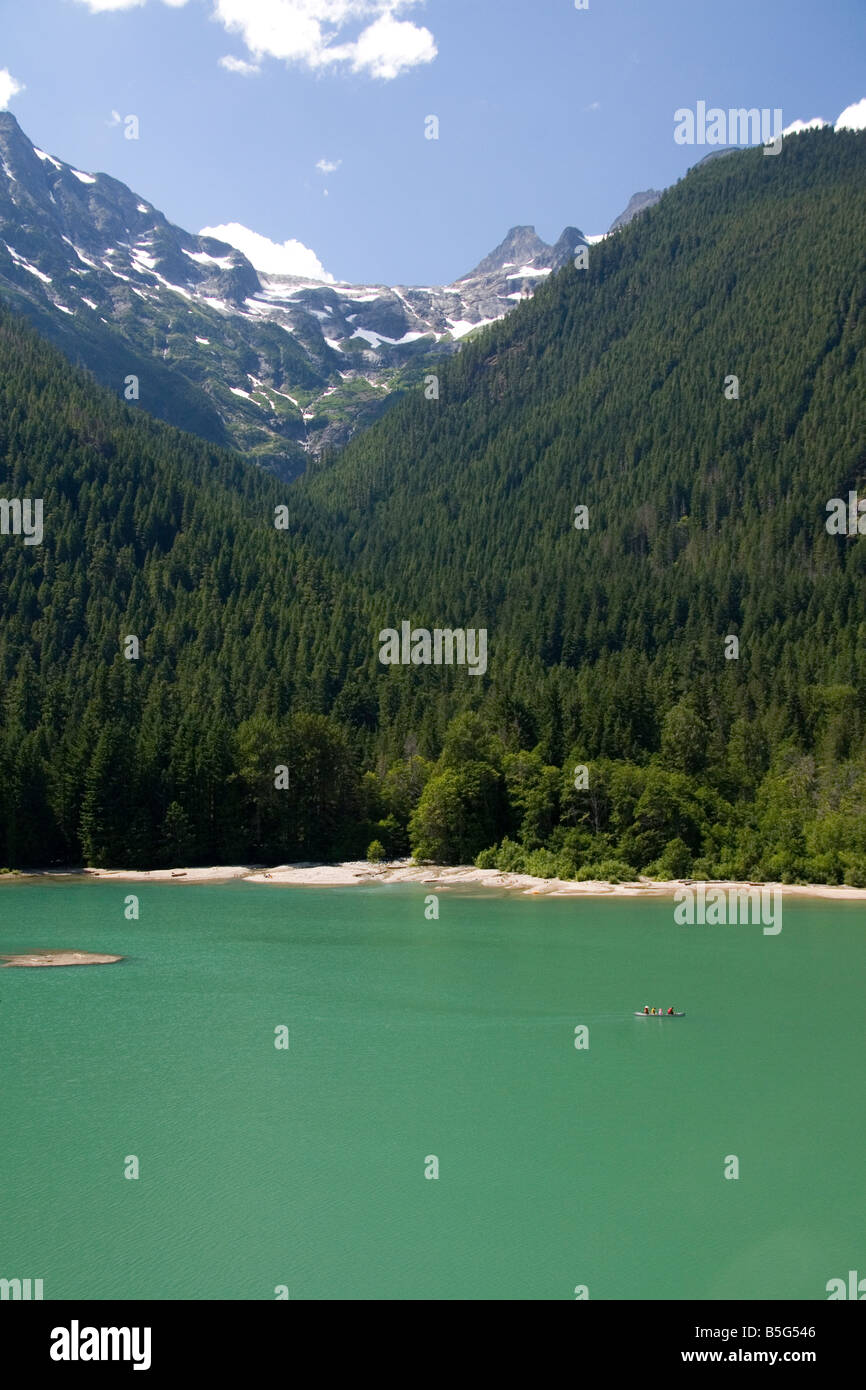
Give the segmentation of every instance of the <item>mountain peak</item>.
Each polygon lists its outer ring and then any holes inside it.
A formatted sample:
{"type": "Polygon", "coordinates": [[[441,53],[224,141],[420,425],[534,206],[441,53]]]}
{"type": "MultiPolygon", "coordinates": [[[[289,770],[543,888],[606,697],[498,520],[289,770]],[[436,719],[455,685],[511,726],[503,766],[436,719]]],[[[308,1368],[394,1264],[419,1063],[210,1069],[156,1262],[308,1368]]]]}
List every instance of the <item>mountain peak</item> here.
{"type": "Polygon", "coordinates": [[[650,189],[640,192],[636,192],[631,198],[626,208],[614,221],[608,230],[611,233],[625,226],[635,217],[648,208],[656,204],[662,196],[662,191],[650,189]]]}
{"type": "Polygon", "coordinates": [[[490,274],[512,263],[516,267],[530,264],[538,257],[549,256],[552,248],[539,237],[533,225],[518,225],[511,228],[501,243],[471,271],[470,275],[490,274]]]}
{"type": "Polygon", "coordinates": [[[558,270],[573,258],[577,247],[589,245],[585,234],[579,229],[569,225],[563,231],[552,249],[550,264],[553,270],[558,270]]]}

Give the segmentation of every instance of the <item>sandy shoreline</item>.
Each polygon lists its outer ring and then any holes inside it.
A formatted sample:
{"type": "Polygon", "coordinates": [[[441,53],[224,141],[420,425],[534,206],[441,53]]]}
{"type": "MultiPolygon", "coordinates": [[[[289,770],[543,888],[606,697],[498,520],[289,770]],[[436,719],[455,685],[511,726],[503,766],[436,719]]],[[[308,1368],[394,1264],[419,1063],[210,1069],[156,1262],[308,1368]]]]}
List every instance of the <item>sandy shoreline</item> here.
{"type": "Polygon", "coordinates": [[[365,884],[412,883],[438,888],[478,887],[491,890],[508,890],[530,895],[557,897],[584,896],[640,897],[669,897],[685,886],[724,889],[758,887],[780,890],[786,896],[800,896],[833,900],[866,901],[866,888],[824,885],[757,884],[731,880],[698,881],[688,880],[655,881],[642,877],[630,882],[618,883],[535,878],[530,875],[480,869],[470,866],[418,865],[409,860],[375,864],[360,860],[331,865],[306,863],[267,868],[248,866],[215,866],[208,868],[166,869],[146,871],[91,869],[8,875],[9,881],[24,877],[85,878],[103,881],[201,883],[240,880],[257,884],[304,886],[357,886],[365,884]]]}

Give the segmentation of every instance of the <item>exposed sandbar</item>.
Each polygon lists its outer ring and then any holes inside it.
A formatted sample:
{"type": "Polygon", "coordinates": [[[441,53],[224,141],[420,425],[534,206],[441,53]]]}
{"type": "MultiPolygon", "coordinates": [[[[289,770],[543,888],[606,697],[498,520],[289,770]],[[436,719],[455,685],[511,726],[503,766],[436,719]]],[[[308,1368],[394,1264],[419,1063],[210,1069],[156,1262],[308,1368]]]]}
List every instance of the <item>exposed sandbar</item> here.
{"type": "Polygon", "coordinates": [[[29,968],[40,967],[94,965],[119,962],[124,957],[97,953],[63,950],[36,950],[32,952],[8,955],[0,955],[0,960],[4,961],[4,968],[15,967],[25,967],[29,968]]]}
{"type": "Polygon", "coordinates": [[[78,872],[87,877],[105,880],[160,882],[172,881],[181,882],[205,882],[236,879],[247,877],[251,871],[250,866],[224,866],[166,869],[160,869],[145,871],[86,868],[78,872]]]}

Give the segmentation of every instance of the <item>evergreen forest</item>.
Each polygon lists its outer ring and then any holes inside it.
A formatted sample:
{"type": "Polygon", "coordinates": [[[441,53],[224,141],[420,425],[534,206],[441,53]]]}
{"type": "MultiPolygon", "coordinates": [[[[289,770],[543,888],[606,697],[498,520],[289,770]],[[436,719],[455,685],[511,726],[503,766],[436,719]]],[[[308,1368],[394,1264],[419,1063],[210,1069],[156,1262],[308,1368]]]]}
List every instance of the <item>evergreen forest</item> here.
{"type": "Polygon", "coordinates": [[[823,128],[787,138],[777,158],[753,148],[699,165],[631,224],[591,248],[588,269],[566,266],[514,311],[443,361],[372,426],[289,485],[222,448],[155,420],[102,387],[0,303],[0,533],[0,867],[90,864],[126,868],[401,856],[575,878],[720,877],[866,885],[866,133],[823,128]],[[487,630],[487,671],[476,677],[460,666],[382,665],[379,632],[412,627],[487,630]],[[11,499],[43,499],[42,544],[13,533],[11,499]],[[828,528],[831,499],[842,499],[849,525],[828,528]]]}

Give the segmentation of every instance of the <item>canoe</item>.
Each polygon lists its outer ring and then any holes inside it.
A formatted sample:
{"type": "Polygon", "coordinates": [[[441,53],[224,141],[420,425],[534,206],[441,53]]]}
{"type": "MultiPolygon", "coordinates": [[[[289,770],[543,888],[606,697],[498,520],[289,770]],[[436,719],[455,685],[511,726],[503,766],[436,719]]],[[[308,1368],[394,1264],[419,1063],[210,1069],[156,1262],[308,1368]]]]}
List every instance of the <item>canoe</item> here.
{"type": "Polygon", "coordinates": [[[652,1013],[647,1014],[643,1011],[635,1011],[634,1016],[641,1017],[666,1018],[667,1017],[681,1017],[685,1016],[685,1011],[677,1012],[671,1015],[665,1012],[652,1014],[652,1013]]]}

